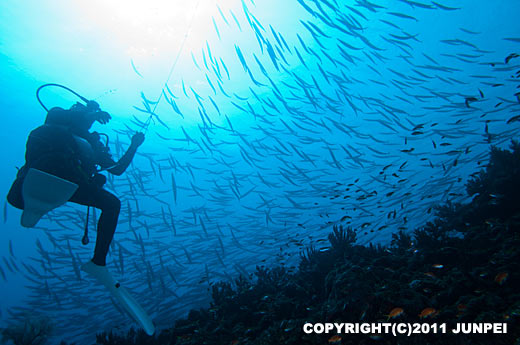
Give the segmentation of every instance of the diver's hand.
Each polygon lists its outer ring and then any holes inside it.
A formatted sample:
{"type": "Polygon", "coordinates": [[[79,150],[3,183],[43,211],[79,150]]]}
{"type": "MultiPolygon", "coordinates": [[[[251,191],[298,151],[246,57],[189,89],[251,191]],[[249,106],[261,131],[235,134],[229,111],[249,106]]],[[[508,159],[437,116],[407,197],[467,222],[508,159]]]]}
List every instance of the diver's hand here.
{"type": "Polygon", "coordinates": [[[139,132],[135,134],[134,134],[131,139],[131,145],[136,148],[140,146],[144,141],[145,138],[144,133],[139,132]]]}
{"type": "Polygon", "coordinates": [[[97,111],[99,112],[95,112],[96,116],[96,120],[100,123],[103,124],[107,124],[111,118],[110,114],[104,111],[97,111]]]}

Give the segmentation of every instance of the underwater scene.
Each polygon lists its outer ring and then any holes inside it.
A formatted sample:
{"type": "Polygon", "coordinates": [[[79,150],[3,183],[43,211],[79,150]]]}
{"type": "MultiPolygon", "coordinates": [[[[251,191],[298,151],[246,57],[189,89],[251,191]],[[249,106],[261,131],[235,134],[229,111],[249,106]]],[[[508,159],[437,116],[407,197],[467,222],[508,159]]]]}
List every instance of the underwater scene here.
{"type": "Polygon", "coordinates": [[[3,115],[1,193],[5,196],[0,227],[0,343],[20,345],[245,344],[520,344],[520,1],[508,0],[285,0],[13,1],[0,1],[0,103],[3,115]]]}

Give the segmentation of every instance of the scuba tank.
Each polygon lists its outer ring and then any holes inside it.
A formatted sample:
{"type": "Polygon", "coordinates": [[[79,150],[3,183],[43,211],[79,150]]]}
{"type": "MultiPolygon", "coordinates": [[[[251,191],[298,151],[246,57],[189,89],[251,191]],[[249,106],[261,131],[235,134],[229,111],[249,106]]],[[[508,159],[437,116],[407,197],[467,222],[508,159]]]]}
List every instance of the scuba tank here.
{"type": "Polygon", "coordinates": [[[106,158],[111,156],[108,152],[108,136],[105,145],[98,138],[93,148],[92,144],[93,140],[88,141],[80,136],[72,134],[66,126],[48,123],[49,118],[66,116],[65,109],[55,107],[49,110],[42,101],[40,97],[40,91],[47,87],[57,87],[65,89],[83,101],[85,105],[78,103],[73,106],[89,112],[97,112],[101,111],[98,103],[87,99],[71,89],[62,85],[50,83],[40,86],[35,93],[39,103],[47,112],[47,118],[45,124],[31,131],[27,143],[25,158],[26,164],[19,169],[8,194],[8,202],[16,208],[23,209],[22,187],[26,174],[31,167],[75,183],[85,181],[92,177],[97,172],[95,163],[100,158],[96,156],[96,150],[106,158]]]}
{"type": "MultiPolygon", "coordinates": [[[[40,217],[47,212],[70,199],[78,186],[74,181],[82,181],[86,179],[95,185],[101,187],[107,178],[99,174],[95,164],[99,162],[113,162],[109,153],[108,136],[104,135],[107,139],[105,145],[101,142],[99,133],[89,133],[88,129],[92,124],[88,118],[84,119],[85,131],[84,135],[77,135],[71,132],[67,124],[60,125],[59,120],[65,110],[57,107],[49,110],[40,99],[40,92],[43,88],[52,86],[65,89],[82,100],[86,104],[76,103],[69,111],[80,111],[99,113],[98,121],[105,124],[111,118],[108,113],[103,114],[97,102],[87,99],[71,89],[59,84],[50,83],[40,86],[35,93],[39,104],[47,111],[46,123],[32,131],[27,141],[26,164],[18,170],[17,176],[10,189],[7,198],[11,205],[22,210],[29,215],[21,220],[23,226],[34,226],[40,217]],[[48,190],[64,189],[61,187],[67,187],[67,194],[61,193],[62,198],[49,203],[48,190]],[[44,205],[50,206],[35,213],[31,204],[44,205]],[[57,123],[52,124],[53,115],[57,123]],[[30,181],[25,182],[27,176],[30,181]]],[[[85,245],[89,243],[88,232],[89,207],[87,207],[87,214],[82,242],[85,245]]]]}
{"type": "Polygon", "coordinates": [[[91,167],[95,167],[96,163],[94,150],[91,144],[85,139],[76,135],[72,135],[75,142],[76,150],[76,154],[81,163],[83,170],[89,175],[91,175],[91,167]]]}

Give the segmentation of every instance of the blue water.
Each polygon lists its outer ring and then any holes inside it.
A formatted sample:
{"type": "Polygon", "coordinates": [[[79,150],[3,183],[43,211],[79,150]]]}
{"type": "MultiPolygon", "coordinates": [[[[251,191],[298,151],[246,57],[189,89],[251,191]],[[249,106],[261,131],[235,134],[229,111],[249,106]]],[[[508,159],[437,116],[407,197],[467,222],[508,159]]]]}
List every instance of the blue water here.
{"type": "MultiPolygon", "coordinates": [[[[3,116],[1,191],[6,196],[18,168],[23,164],[27,133],[42,124],[46,114],[33,95],[39,85],[50,82],[61,83],[94,100],[114,118],[108,125],[95,124],[93,130],[109,134],[113,156],[118,159],[135,131],[146,131],[146,139],[129,170],[121,177],[110,178],[106,187],[120,197],[123,206],[118,227],[108,259],[108,266],[147,309],[158,327],[167,327],[192,308],[207,305],[209,282],[232,279],[258,265],[297,265],[301,249],[313,245],[326,251],[323,240],[336,223],[357,228],[359,244],[386,243],[397,230],[412,231],[432,217],[431,207],[446,200],[466,201],[464,185],[470,175],[486,163],[490,144],[504,147],[520,133],[519,121],[507,121],[519,114],[518,77],[520,58],[504,59],[519,50],[518,1],[392,1],[346,1],[202,0],[175,4],[163,0],[138,4],[95,1],[3,1],[0,5],[1,104],[3,116]],[[160,103],[150,105],[157,115],[146,129],[138,124],[150,120],[142,100],[160,103]]],[[[20,211],[6,204],[0,234],[2,251],[0,288],[4,295],[0,306],[2,327],[32,315],[41,315],[54,323],[53,339],[93,343],[96,331],[126,329],[134,324],[114,307],[107,293],[73,268],[92,258],[95,222],[91,213],[91,245],[80,244],[87,209],[70,203],[48,214],[33,230],[19,226],[20,211]]],[[[49,106],[67,107],[78,100],[61,89],[44,88],[41,99],[49,106]]]]}

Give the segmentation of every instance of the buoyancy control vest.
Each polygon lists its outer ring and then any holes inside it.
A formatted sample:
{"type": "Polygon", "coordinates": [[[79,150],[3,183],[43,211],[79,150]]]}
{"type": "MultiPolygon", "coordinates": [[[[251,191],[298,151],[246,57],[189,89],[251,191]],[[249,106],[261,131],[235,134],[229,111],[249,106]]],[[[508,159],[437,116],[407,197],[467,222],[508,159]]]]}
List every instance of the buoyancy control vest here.
{"type": "Polygon", "coordinates": [[[80,185],[88,182],[89,180],[96,171],[94,150],[88,141],[78,136],[72,134],[66,126],[54,125],[45,124],[33,130],[29,136],[26,145],[25,164],[19,170],[16,178],[7,196],[8,202],[15,207],[23,209],[22,190],[23,181],[29,169],[34,168],[77,184],[80,185]]]}
{"type": "Polygon", "coordinates": [[[36,95],[39,102],[47,112],[45,124],[35,129],[30,133],[26,146],[25,165],[20,168],[7,196],[8,202],[16,208],[23,209],[22,187],[25,176],[30,168],[34,168],[64,179],[77,184],[88,183],[93,175],[102,176],[98,174],[96,165],[108,167],[114,164],[108,149],[108,140],[106,146],[101,143],[99,133],[89,133],[86,129],[84,135],[76,135],[71,132],[71,122],[69,116],[70,112],[58,107],[49,109],[44,105],[39,96],[40,91],[46,87],[52,86],[65,89],[77,96],[86,103],[85,110],[90,111],[100,111],[99,104],[94,101],[90,101],[67,87],[57,84],[44,84],[37,89],[36,95]]]}

